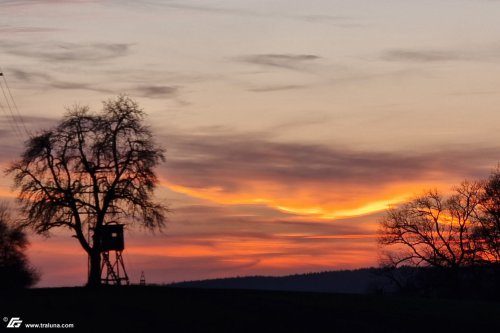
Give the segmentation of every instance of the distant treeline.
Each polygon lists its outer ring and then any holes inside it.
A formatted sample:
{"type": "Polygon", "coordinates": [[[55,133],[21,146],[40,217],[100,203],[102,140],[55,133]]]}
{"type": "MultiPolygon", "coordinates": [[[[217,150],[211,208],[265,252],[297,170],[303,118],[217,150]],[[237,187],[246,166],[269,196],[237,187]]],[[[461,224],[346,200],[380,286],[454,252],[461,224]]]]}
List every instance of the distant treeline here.
{"type": "Polygon", "coordinates": [[[290,291],[324,292],[341,293],[356,293],[354,294],[366,293],[372,289],[371,285],[381,279],[386,280],[378,273],[382,269],[374,268],[366,268],[364,269],[333,271],[329,271],[313,273],[299,274],[278,277],[264,276],[253,276],[215,279],[183,282],[170,284],[175,287],[237,289],[277,290],[290,291]]]}
{"type": "Polygon", "coordinates": [[[473,299],[497,299],[500,295],[500,265],[483,265],[457,268],[452,270],[447,268],[402,266],[397,268],[367,268],[352,270],[330,271],[276,277],[264,276],[254,276],[214,279],[174,283],[169,286],[184,288],[231,289],[295,291],[361,294],[394,294],[430,297],[462,298],[473,299]]]}

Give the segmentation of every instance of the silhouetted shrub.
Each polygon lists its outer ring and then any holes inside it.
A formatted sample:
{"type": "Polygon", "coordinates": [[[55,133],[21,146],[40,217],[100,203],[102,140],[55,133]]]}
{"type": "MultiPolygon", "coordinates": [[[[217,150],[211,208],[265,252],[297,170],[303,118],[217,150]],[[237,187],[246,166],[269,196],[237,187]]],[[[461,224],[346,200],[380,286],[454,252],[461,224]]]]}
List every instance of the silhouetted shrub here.
{"type": "Polygon", "coordinates": [[[39,279],[39,275],[34,268],[31,267],[24,252],[29,244],[25,233],[17,227],[13,227],[10,221],[7,205],[0,205],[0,289],[24,288],[34,285],[39,279]]]}

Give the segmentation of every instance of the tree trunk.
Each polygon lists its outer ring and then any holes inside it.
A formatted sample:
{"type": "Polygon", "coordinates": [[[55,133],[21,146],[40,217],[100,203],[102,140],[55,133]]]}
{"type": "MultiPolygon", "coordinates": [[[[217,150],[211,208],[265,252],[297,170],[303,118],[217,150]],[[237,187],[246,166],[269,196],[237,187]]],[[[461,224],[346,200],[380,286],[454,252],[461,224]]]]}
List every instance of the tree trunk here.
{"type": "Polygon", "coordinates": [[[90,270],[88,278],[87,286],[90,287],[96,287],[100,286],[101,282],[101,255],[99,251],[94,248],[93,248],[90,255],[90,270]]]}

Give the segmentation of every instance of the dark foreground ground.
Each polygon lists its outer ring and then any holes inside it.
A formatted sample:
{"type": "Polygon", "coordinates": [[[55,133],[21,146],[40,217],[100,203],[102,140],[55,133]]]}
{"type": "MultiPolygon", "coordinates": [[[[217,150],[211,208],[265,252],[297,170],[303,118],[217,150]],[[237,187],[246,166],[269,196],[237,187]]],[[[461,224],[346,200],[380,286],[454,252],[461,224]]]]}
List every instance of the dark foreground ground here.
{"type": "Polygon", "coordinates": [[[69,331],[102,332],[477,332],[484,330],[497,333],[500,329],[500,302],[488,302],[407,298],[384,296],[294,292],[199,289],[133,286],[129,287],[90,290],[83,288],[34,289],[17,292],[3,290],[0,299],[0,330],[18,331],[14,329],[7,329],[4,320],[9,321],[11,317],[19,317],[25,323],[73,323],[76,328],[69,331]]]}

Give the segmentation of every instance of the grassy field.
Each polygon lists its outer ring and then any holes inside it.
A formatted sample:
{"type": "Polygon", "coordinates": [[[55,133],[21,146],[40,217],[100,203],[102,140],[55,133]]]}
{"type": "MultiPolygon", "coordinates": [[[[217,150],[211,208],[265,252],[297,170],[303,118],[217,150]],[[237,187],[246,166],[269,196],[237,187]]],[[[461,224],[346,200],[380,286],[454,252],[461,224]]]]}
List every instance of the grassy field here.
{"type": "MultiPolygon", "coordinates": [[[[3,291],[0,300],[0,318],[20,317],[26,323],[73,323],[78,331],[95,331],[98,327],[114,332],[324,332],[467,332],[483,330],[496,331],[500,328],[500,303],[391,297],[387,296],[265,291],[185,289],[181,288],[132,286],[119,288],[104,288],[100,290],[90,290],[83,288],[32,289],[18,292],[3,291]]],[[[0,323],[0,328],[6,328],[6,323],[0,323]]]]}

